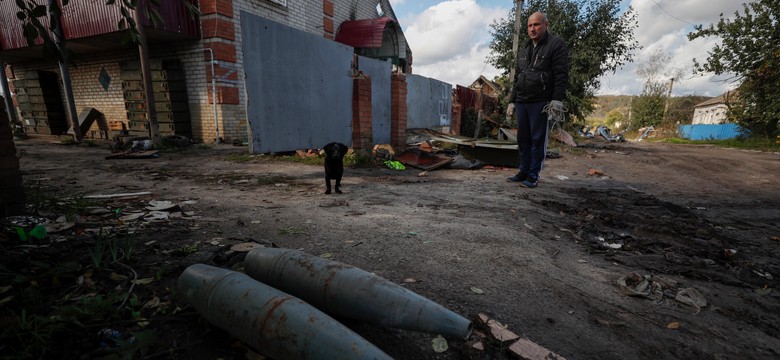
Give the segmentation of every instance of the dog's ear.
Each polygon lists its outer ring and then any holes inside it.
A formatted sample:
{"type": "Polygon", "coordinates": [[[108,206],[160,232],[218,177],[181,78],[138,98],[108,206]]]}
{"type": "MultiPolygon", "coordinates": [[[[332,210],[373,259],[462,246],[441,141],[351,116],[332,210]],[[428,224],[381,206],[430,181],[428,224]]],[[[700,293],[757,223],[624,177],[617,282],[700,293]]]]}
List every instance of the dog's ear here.
{"type": "Polygon", "coordinates": [[[339,149],[342,154],[346,154],[348,150],[348,148],[347,146],[343,144],[339,144],[339,149]]]}

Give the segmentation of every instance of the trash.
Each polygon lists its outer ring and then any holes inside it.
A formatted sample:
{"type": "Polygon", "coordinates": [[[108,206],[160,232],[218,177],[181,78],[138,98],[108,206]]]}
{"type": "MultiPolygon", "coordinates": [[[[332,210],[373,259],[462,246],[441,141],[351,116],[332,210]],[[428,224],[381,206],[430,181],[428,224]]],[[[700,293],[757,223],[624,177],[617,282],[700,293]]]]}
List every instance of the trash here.
{"type": "Polygon", "coordinates": [[[770,288],[766,286],[762,287],[764,288],[759,288],[754,290],[755,293],[759,295],[764,296],[768,295],[772,293],[772,288],[770,288]]]}
{"type": "Polygon", "coordinates": [[[667,324],[666,328],[669,329],[674,330],[679,329],[681,325],[680,323],[675,321],[676,322],[672,322],[668,324],[667,324]]]}
{"type": "Polygon", "coordinates": [[[702,308],[707,306],[707,301],[701,293],[697,290],[693,288],[686,288],[679,291],[676,296],[675,300],[688,306],[693,307],[696,311],[696,315],[702,308]]]}
{"type": "Polygon", "coordinates": [[[618,286],[625,295],[641,297],[649,297],[655,293],[653,292],[660,292],[660,296],[664,296],[660,288],[660,284],[651,281],[651,276],[643,276],[635,272],[632,272],[628,274],[620,277],[617,281],[618,286]]]}
{"type": "Polygon", "coordinates": [[[577,147],[577,145],[573,138],[571,134],[564,130],[560,127],[559,128],[558,126],[557,131],[553,131],[551,137],[560,142],[573,147],[577,147]]]}
{"type": "Polygon", "coordinates": [[[252,242],[246,242],[244,243],[236,244],[231,246],[230,250],[234,251],[235,252],[248,252],[254,249],[265,247],[264,245],[252,242]]]}
{"type": "Polygon", "coordinates": [[[89,199],[103,199],[116,198],[135,197],[145,195],[151,195],[151,192],[146,191],[144,192],[128,193],[108,194],[102,195],[104,194],[90,195],[85,196],[82,198],[89,199]]]}
{"type": "Polygon", "coordinates": [[[522,359],[546,359],[565,360],[565,358],[549,350],[542,346],[524,338],[521,338],[509,347],[509,351],[522,359]]]}
{"type": "Polygon", "coordinates": [[[761,271],[753,270],[754,273],[759,276],[768,280],[772,280],[773,278],[773,277],[769,272],[765,272],[761,271]]]}
{"type": "Polygon", "coordinates": [[[474,170],[482,168],[485,164],[481,161],[477,159],[472,160],[468,159],[462,155],[459,154],[454,157],[452,162],[448,166],[448,168],[453,169],[457,169],[474,170]]]}
{"type": "Polygon", "coordinates": [[[401,163],[397,161],[393,160],[388,160],[383,163],[387,166],[387,167],[391,169],[400,171],[405,170],[405,166],[401,163]]]}
{"type": "MultiPolygon", "coordinates": [[[[405,164],[425,171],[429,171],[443,167],[451,163],[455,159],[445,156],[443,156],[426,152],[418,148],[410,148],[394,156],[397,162],[405,164]]],[[[390,167],[396,170],[403,170],[404,168],[397,169],[388,165],[390,167]]],[[[387,165],[388,161],[384,162],[387,165]]]]}
{"type": "Polygon", "coordinates": [[[440,335],[439,335],[432,340],[432,346],[433,350],[437,353],[442,353],[444,352],[448,349],[448,345],[446,339],[445,339],[440,335]]]}
{"type": "Polygon", "coordinates": [[[621,142],[625,141],[624,136],[621,134],[611,135],[611,130],[607,127],[603,125],[601,125],[597,127],[596,131],[598,135],[600,135],[606,140],[610,142],[621,142]]]}
{"type": "Polygon", "coordinates": [[[176,208],[180,205],[174,203],[170,201],[163,201],[151,200],[148,204],[150,205],[146,207],[147,210],[154,211],[167,211],[176,208]]]}
{"type": "Polygon", "coordinates": [[[179,278],[178,286],[181,297],[210,323],[224,330],[264,355],[276,359],[391,359],[388,355],[360,336],[328,315],[300,299],[255,280],[244,274],[203,264],[194,264],[185,269],[179,278]]]}
{"type": "Polygon", "coordinates": [[[724,249],[724,256],[728,258],[735,256],[737,254],[737,250],[735,249],[724,249]]]}
{"type": "Polygon", "coordinates": [[[564,181],[569,180],[569,177],[562,175],[559,175],[555,176],[555,178],[561,181],[564,181]]]}
{"type": "Polygon", "coordinates": [[[465,339],[471,334],[471,322],[459,315],[432,301],[417,294],[406,288],[363,270],[346,264],[328,260],[292,249],[270,248],[260,248],[249,252],[244,261],[245,271],[252,278],[301,298],[316,307],[333,315],[378,324],[385,326],[457,337],[465,339]]]}
{"type": "Polygon", "coordinates": [[[649,126],[649,127],[639,129],[640,135],[637,139],[637,141],[641,141],[649,137],[651,133],[654,133],[655,131],[653,126],[649,126]]]}
{"type": "Polygon", "coordinates": [[[780,242],[780,236],[773,236],[769,238],[771,240],[780,242]]]}
{"type": "Polygon", "coordinates": [[[473,293],[478,294],[483,294],[484,292],[484,291],[476,287],[470,287],[470,289],[473,293]]]}
{"type": "Polygon", "coordinates": [[[500,342],[504,342],[516,340],[520,337],[512,331],[508,330],[508,326],[502,324],[495,320],[490,318],[485,314],[480,313],[478,316],[479,320],[490,330],[490,334],[492,338],[500,342]]]}
{"type": "Polygon", "coordinates": [[[605,174],[603,170],[593,169],[592,168],[588,170],[588,176],[605,176],[605,174]]]}

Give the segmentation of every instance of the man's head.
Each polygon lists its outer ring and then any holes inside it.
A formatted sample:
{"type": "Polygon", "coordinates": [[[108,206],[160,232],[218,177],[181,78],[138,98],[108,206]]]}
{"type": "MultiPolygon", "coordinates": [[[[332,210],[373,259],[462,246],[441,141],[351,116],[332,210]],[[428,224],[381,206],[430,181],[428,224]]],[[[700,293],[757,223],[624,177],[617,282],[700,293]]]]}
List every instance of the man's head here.
{"type": "Polygon", "coordinates": [[[528,19],[528,24],[527,29],[529,37],[535,45],[537,43],[543,38],[547,31],[548,25],[548,20],[546,14],[541,12],[534,12],[528,19]]]}

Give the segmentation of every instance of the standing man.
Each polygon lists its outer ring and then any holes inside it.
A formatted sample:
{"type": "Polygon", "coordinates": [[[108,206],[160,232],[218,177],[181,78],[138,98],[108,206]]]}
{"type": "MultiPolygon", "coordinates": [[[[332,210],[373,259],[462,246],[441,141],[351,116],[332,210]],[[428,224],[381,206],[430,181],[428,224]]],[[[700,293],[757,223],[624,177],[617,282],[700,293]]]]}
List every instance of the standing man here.
{"type": "Polygon", "coordinates": [[[528,20],[527,30],[530,40],[524,48],[518,51],[516,62],[516,77],[509,99],[514,103],[509,106],[510,116],[513,110],[517,120],[517,138],[520,162],[518,173],[507,180],[513,182],[519,182],[526,187],[533,188],[537,186],[546,154],[548,118],[544,112],[552,113],[564,111],[562,102],[565,98],[569,77],[568,49],[563,40],[547,31],[549,22],[545,13],[537,12],[531,15],[528,20]]]}

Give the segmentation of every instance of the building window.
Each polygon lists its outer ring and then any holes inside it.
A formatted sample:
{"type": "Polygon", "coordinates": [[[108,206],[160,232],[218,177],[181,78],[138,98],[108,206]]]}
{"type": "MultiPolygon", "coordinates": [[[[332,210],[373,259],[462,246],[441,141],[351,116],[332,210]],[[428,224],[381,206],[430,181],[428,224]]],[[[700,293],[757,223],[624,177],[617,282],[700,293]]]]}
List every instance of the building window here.
{"type": "Polygon", "coordinates": [[[282,6],[287,7],[287,0],[269,0],[270,2],[278,4],[282,6]]]}

